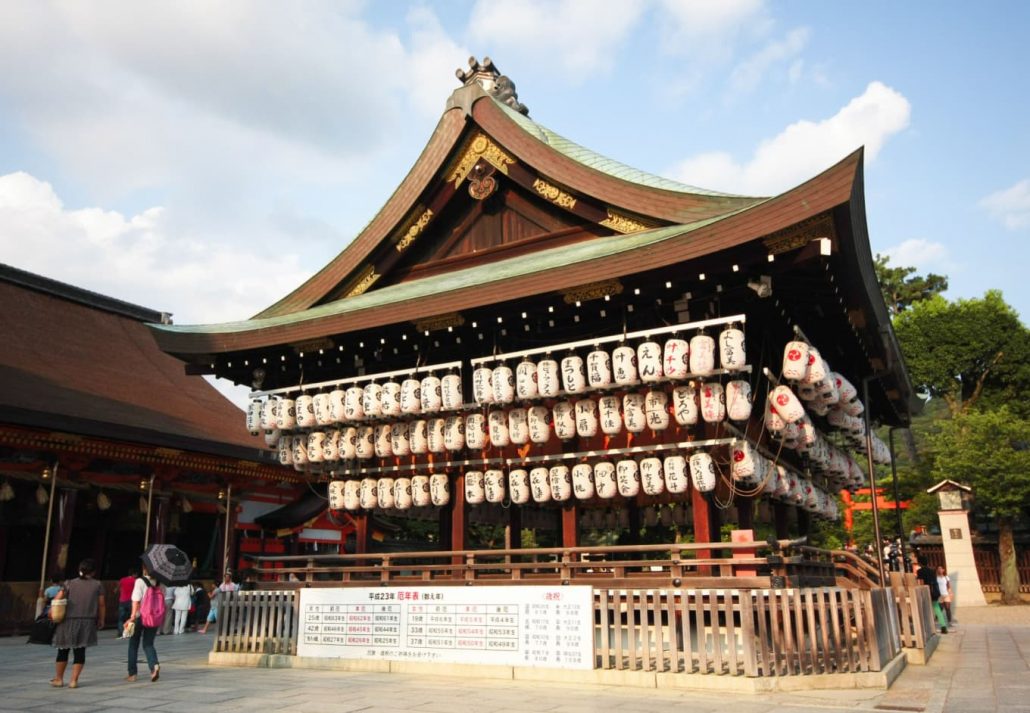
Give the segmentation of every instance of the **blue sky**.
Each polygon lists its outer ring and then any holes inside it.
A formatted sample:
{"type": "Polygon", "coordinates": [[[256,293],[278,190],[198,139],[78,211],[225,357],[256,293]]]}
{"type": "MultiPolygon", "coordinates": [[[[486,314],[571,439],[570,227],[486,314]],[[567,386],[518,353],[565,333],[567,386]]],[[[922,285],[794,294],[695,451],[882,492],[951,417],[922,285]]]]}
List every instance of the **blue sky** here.
{"type": "Polygon", "coordinates": [[[533,119],[582,145],[628,164],[693,185],[745,194],[777,194],[818,172],[865,144],[867,212],[874,250],[895,256],[894,262],[950,276],[949,297],[970,297],[998,287],[1026,321],[1030,308],[1026,271],[1030,233],[1030,55],[1030,3],[993,3],[685,1],[475,0],[447,2],[307,2],[53,3],[10,0],[0,5],[0,261],[175,314],[177,324],[242,319],[277,300],[344,248],[394,190],[428,139],[468,57],[489,55],[514,82],[533,119]]]}

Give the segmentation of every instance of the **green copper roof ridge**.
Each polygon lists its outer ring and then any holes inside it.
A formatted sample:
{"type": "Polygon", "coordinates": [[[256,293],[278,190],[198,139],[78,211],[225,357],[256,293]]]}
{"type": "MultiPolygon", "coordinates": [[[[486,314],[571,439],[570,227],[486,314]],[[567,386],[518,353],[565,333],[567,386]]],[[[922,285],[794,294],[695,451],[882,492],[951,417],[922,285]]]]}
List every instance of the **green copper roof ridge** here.
{"type": "Polygon", "coordinates": [[[149,325],[154,329],[167,332],[188,333],[242,332],[250,329],[274,327],[352,312],[420,298],[426,295],[459,290],[589,261],[659,243],[692,231],[754,207],[747,206],[740,209],[692,223],[667,226],[646,231],[606,237],[551,249],[390,286],[288,314],[223,323],[192,325],[175,325],[157,324],[149,325]]]}
{"type": "Polygon", "coordinates": [[[615,178],[642,186],[675,192],[719,198],[752,198],[753,196],[726,193],[685,184],[638,169],[603,155],[570,140],[491,97],[487,96],[494,104],[502,109],[524,131],[563,155],[583,165],[615,178]]]}

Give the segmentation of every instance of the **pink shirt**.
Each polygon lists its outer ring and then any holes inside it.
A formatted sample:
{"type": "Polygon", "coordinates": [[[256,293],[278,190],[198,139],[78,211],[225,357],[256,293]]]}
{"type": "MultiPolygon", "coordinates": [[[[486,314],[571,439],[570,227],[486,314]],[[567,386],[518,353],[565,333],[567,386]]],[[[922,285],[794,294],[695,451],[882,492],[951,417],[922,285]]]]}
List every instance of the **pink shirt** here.
{"type": "Polygon", "coordinates": [[[135,582],[135,577],[129,576],[119,579],[119,603],[123,603],[130,602],[134,584],[135,582]]]}

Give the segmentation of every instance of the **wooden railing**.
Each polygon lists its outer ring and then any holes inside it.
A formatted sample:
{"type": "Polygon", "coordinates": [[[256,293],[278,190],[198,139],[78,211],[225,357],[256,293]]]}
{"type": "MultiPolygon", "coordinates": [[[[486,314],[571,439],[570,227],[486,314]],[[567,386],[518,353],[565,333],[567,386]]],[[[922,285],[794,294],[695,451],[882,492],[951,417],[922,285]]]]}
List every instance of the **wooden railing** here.
{"type": "Polygon", "coordinates": [[[862,557],[852,552],[844,550],[826,550],[800,545],[792,549],[803,554],[810,563],[819,562],[824,564],[832,575],[845,583],[868,589],[881,586],[878,569],[862,557]]]}
{"type": "Polygon", "coordinates": [[[220,592],[215,603],[218,609],[216,635],[213,648],[215,652],[270,654],[296,654],[299,614],[299,596],[296,590],[258,590],[232,593],[220,592]]]}
{"type": "Polygon", "coordinates": [[[901,648],[890,630],[888,595],[882,590],[834,588],[767,590],[595,590],[597,657],[599,668],[668,672],[740,675],[754,677],[881,670],[901,648]]]}
{"type": "Polygon", "coordinates": [[[914,575],[909,573],[890,572],[891,591],[894,597],[898,614],[899,636],[903,647],[924,650],[926,649],[927,641],[935,634],[934,616],[929,588],[918,581],[914,575]]]}
{"type": "Polygon", "coordinates": [[[586,584],[615,588],[661,587],[724,588],[761,588],[799,586],[833,586],[843,577],[847,585],[868,588],[874,584],[860,562],[845,561],[848,554],[803,547],[803,541],[743,543],[693,543],[626,546],[453,551],[284,556],[249,556],[262,588],[317,586],[350,586],[431,584],[435,585],[560,584],[586,584]]]}

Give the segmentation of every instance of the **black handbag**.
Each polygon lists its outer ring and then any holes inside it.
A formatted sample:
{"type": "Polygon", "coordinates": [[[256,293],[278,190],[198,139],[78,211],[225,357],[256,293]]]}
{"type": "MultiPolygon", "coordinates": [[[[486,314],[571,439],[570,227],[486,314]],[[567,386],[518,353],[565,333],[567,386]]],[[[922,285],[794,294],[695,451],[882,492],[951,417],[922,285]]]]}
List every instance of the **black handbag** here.
{"type": "Polygon", "coordinates": [[[51,645],[53,640],[54,634],[57,624],[53,623],[46,614],[42,614],[34,620],[27,643],[46,645],[51,645]]]}

